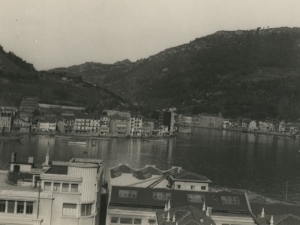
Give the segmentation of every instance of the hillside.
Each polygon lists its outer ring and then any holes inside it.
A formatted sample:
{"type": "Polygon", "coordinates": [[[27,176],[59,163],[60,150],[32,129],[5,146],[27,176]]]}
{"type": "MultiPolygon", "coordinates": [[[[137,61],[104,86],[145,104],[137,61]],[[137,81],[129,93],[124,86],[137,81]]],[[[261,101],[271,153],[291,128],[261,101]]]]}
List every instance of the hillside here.
{"type": "Polygon", "coordinates": [[[141,59],[135,62],[126,60],[112,64],[105,64],[89,62],[67,68],[55,69],[56,71],[63,70],[70,76],[80,75],[86,80],[93,82],[112,91],[126,99],[146,108],[154,108],[177,107],[182,112],[191,112],[195,113],[206,112],[216,113],[221,110],[225,116],[234,117],[265,118],[269,117],[274,118],[278,117],[289,119],[300,118],[300,28],[290,28],[284,27],[280,28],[228,31],[219,31],[211,35],[195,39],[189,43],[167,49],[146,59],[141,59]]]}
{"type": "Polygon", "coordinates": [[[35,70],[33,65],[27,62],[13,53],[11,52],[6,53],[0,45],[0,105],[9,106],[19,106],[21,99],[25,96],[38,96],[40,102],[45,103],[78,106],[84,106],[87,108],[87,112],[93,112],[97,111],[101,112],[105,108],[128,108],[127,103],[117,96],[104,89],[94,86],[83,81],[81,77],[77,79],[73,78],[72,80],[62,81],[62,76],[65,76],[65,73],[58,73],[54,74],[35,70]]]}

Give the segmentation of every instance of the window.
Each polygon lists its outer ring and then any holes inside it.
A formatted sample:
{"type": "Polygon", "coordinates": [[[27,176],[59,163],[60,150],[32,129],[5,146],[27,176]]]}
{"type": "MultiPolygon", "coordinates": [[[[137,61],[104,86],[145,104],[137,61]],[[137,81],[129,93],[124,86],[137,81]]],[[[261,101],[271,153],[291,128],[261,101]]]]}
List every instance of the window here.
{"type": "Polygon", "coordinates": [[[119,190],[119,197],[122,198],[128,198],[135,199],[137,196],[137,191],[129,190],[119,190]]]}
{"type": "Polygon", "coordinates": [[[76,211],[77,205],[75,204],[71,204],[63,203],[63,216],[76,216],[76,211]]]}
{"type": "Polygon", "coordinates": [[[60,191],[60,183],[54,183],[53,187],[53,191],[60,191]]]}
{"type": "Polygon", "coordinates": [[[195,186],[193,185],[191,185],[191,190],[195,190],[195,186]]]}
{"type": "Polygon", "coordinates": [[[201,186],[201,190],[206,190],[206,186],[201,186]]]}
{"type": "Polygon", "coordinates": [[[149,218],[148,223],[150,225],[152,225],[156,224],[156,220],[150,219],[149,218]]]}
{"type": "Polygon", "coordinates": [[[221,196],[222,204],[227,205],[238,205],[240,204],[240,200],[239,197],[231,196],[221,196]]]}
{"type": "Polygon", "coordinates": [[[81,207],[81,216],[87,216],[91,215],[92,208],[92,204],[82,204],[81,207]]]}
{"type": "Polygon", "coordinates": [[[154,192],[153,195],[153,199],[156,200],[171,200],[171,193],[158,192],[154,192]]]}
{"type": "Polygon", "coordinates": [[[33,202],[26,202],[26,214],[32,214],[33,212],[33,202]]]}
{"type": "Polygon", "coordinates": [[[142,219],[139,219],[135,218],[134,220],[134,224],[141,224],[142,223],[142,219]]]}
{"type": "Polygon", "coordinates": [[[6,201],[2,200],[0,200],[0,212],[5,212],[6,205],[6,201]]]}
{"type": "Polygon", "coordinates": [[[19,202],[18,200],[17,205],[17,213],[19,213],[23,214],[24,212],[24,202],[19,202]]]}
{"type": "Polygon", "coordinates": [[[71,184],[71,192],[78,192],[78,184],[71,184]]]}
{"type": "Polygon", "coordinates": [[[181,185],[177,185],[177,188],[180,189],[181,187],[181,185]]]}
{"type": "Polygon", "coordinates": [[[188,203],[189,202],[205,202],[205,195],[195,194],[187,194],[188,203]]]}
{"type": "Polygon", "coordinates": [[[111,223],[118,223],[119,219],[118,217],[111,217],[111,223]]]}
{"type": "Polygon", "coordinates": [[[45,182],[44,185],[44,190],[47,191],[51,191],[51,182],[45,182]]]}
{"type": "Polygon", "coordinates": [[[15,201],[8,201],[8,205],[7,212],[10,213],[14,213],[15,209],[15,201]]]}
{"type": "Polygon", "coordinates": [[[63,183],[62,186],[62,192],[69,192],[69,184],[67,183],[63,183]]]}
{"type": "Polygon", "coordinates": [[[132,224],[133,219],[131,218],[120,218],[120,223],[123,224],[132,224]]]}

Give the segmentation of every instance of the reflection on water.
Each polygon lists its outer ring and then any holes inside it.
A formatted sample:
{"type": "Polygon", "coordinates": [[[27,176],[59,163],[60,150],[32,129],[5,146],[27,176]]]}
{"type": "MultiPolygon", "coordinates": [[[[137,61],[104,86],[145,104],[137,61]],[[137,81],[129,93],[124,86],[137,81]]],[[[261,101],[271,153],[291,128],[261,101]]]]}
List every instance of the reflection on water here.
{"type": "Polygon", "coordinates": [[[50,152],[50,159],[68,161],[73,157],[94,158],[102,159],[106,168],[105,173],[107,174],[109,168],[122,163],[126,163],[133,167],[142,167],[146,165],[155,165],[159,168],[164,170],[174,166],[180,166],[186,170],[207,176],[213,181],[213,185],[236,188],[246,189],[256,192],[278,199],[285,199],[286,183],[288,179],[288,197],[289,201],[300,201],[300,163],[299,140],[291,140],[273,139],[273,137],[268,135],[256,135],[249,133],[241,133],[232,131],[228,131],[194,128],[191,136],[185,135],[161,141],[148,142],[135,139],[86,140],[87,146],[75,145],[68,145],[68,140],[45,136],[26,136],[19,142],[0,142],[0,169],[7,169],[9,165],[10,156],[12,152],[16,152],[18,161],[26,161],[29,156],[34,156],[34,161],[37,166],[44,162],[46,152],[48,147],[50,152]]]}

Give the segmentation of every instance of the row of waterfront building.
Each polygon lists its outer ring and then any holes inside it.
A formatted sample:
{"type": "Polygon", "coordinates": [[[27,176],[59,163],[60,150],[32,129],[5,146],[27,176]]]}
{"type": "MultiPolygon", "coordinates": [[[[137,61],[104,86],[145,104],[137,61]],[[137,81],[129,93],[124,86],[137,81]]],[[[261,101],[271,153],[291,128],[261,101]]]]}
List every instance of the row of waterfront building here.
{"type": "Polygon", "coordinates": [[[23,108],[9,107],[0,107],[0,131],[9,132],[14,131],[24,133],[44,133],[76,135],[101,136],[124,136],[139,137],[162,136],[169,136],[173,134],[175,130],[175,113],[171,111],[153,111],[149,118],[140,115],[136,113],[112,110],[104,110],[102,114],[96,113],[84,113],[82,107],[72,107],[56,105],[42,104],[38,104],[37,108],[33,108],[30,102],[30,106],[28,112],[24,113],[24,103],[23,108]],[[38,110],[39,114],[37,115],[33,115],[35,110],[38,110]]]}
{"type": "Polygon", "coordinates": [[[290,134],[298,134],[300,130],[300,123],[295,122],[277,121],[265,120],[261,121],[257,120],[252,120],[244,118],[236,119],[227,119],[223,118],[221,113],[217,114],[210,114],[205,113],[197,115],[187,114],[182,114],[177,116],[176,122],[180,125],[186,126],[201,127],[221,129],[236,130],[252,131],[271,132],[276,132],[290,134]]]}
{"type": "Polygon", "coordinates": [[[223,191],[211,188],[212,181],[205,176],[186,171],[179,167],[173,167],[166,170],[159,169],[154,165],[147,165],[143,168],[135,169],[126,164],[121,164],[108,169],[108,185],[104,186],[103,172],[105,168],[102,161],[98,159],[74,158],[67,162],[61,161],[51,161],[48,149],[44,163],[39,167],[35,167],[34,160],[31,156],[26,163],[18,161],[14,152],[11,157],[9,171],[0,171],[0,224],[29,225],[97,225],[106,220],[106,225],[124,225],[128,224],[145,225],[224,225],[228,224],[235,225],[267,225],[300,224],[300,207],[295,205],[256,203],[250,202],[247,193],[228,191],[223,191]],[[106,205],[100,204],[103,193],[108,193],[106,205]],[[107,211],[103,214],[99,213],[107,211]]]}

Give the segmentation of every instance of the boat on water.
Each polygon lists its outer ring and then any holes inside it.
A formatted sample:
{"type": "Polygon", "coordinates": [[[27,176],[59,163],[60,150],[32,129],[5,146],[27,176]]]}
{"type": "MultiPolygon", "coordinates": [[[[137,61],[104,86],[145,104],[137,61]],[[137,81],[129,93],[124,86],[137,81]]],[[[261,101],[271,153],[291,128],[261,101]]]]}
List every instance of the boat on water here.
{"type": "Polygon", "coordinates": [[[148,141],[150,142],[157,141],[166,141],[163,139],[149,139],[148,141]]]}
{"type": "Polygon", "coordinates": [[[55,138],[60,138],[67,139],[71,139],[72,137],[71,136],[59,135],[55,135],[55,138]]]}
{"type": "Polygon", "coordinates": [[[88,139],[93,140],[109,140],[109,138],[107,137],[91,137],[88,139]]]}
{"type": "Polygon", "coordinates": [[[86,142],[84,141],[77,141],[73,140],[75,141],[68,141],[68,144],[71,145],[86,145],[86,142]]]}

